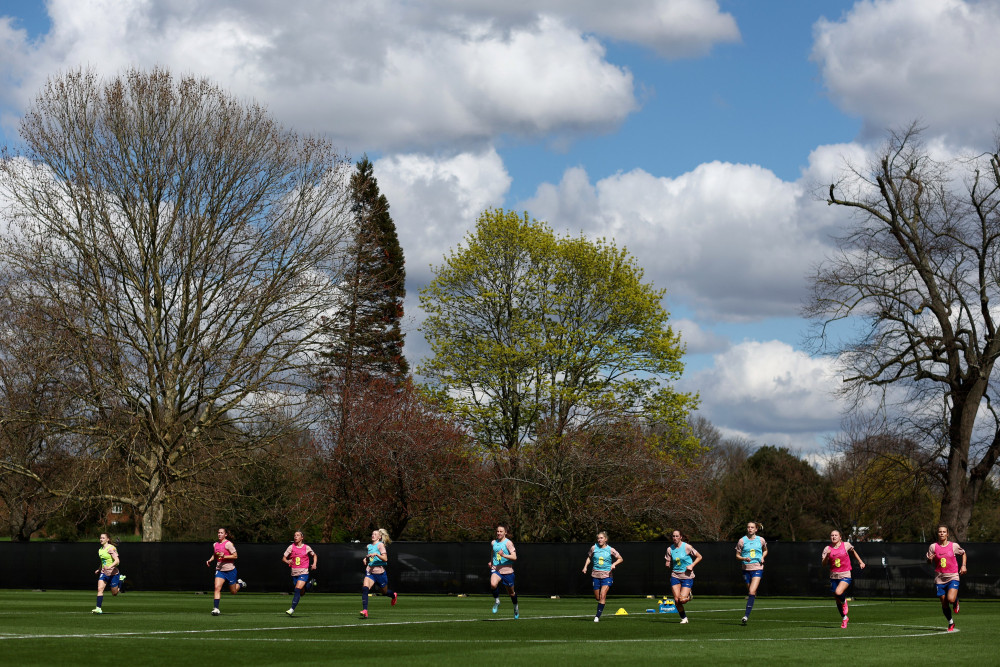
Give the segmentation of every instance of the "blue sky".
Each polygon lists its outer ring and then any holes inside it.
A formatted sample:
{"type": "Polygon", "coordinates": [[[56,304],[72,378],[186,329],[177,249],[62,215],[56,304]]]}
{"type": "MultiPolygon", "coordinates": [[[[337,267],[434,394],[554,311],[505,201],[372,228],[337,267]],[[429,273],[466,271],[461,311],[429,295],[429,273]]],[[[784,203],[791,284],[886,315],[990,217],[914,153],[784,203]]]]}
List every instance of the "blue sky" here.
{"type": "Polygon", "coordinates": [[[236,94],[263,102],[288,126],[325,134],[355,158],[367,152],[390,204],[408,260],[407,349],[412,363],[426,353],[416,296],[445,250],[458,244],[484,207],[524,209],[563,232],[612,237],[636,256],[650,280],[667,291],[666,304],[689,346],[682,388],[702,393],[702,413],[727,434],[819,456],[839,423],[842,406],[831,392],[838,384],[835,359],[810,357],[802,348],[806,325],[798,316],[809,270],[832,249],[830,238],[849,219],[815,199],[816,188],[835,179],[849,161],[860,162],[876,148],[886,129],[922,119],[930,142],[943,152],[990,147],[1000,110],[1000,83],[992,69],[999,56],[1000,3],[957,0],[881,0],[809,2],[798,0],[514,0],[501,4],[479,0],[381,0],[372,4],[319,0],[214,0],[118,2],[103,0],[51,0],[39,3],[0,1],[0,129],[7,143],[15,138],[17,120],[48,75],[83,65],[109,75],[129,66],[165,65],[176,73],[208,76],[236,94]]]}

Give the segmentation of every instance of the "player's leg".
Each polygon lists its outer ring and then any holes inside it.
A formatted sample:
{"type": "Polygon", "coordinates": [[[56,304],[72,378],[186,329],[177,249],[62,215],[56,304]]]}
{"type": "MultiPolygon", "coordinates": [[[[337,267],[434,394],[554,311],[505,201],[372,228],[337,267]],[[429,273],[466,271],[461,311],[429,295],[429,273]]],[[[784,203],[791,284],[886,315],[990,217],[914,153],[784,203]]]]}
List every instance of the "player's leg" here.
{"type": "Polygon", "coordinates": [[[595,622],[599,620],[603,612],[606,602],[606,598],[609,587],[608,585],[603,584],[603,580],[598,583],[599,589],[594,591],[598,601],[597,610],[595,617],[595,622]]]}
{"type": "Polygon", "coordinates": [[[97,614],[102,613],[102,608],[104,593],[107,583],[103,574],[102,574],[98,580],[97,586],[96,605],[93,612],[97,614]]]}
{"type": "Polygon", "coordinates": [[[367,618],[368,614],[368,603],[370,591],[376,582],[369,576],[366,576],[363,581],[361,595],[362,593],[362,609],[360,613],[363,617],[367,618]]]}
{"type": "Polygon", "coordinates": [[[842,622],[841,627],[846,628],[849,620],[848,613],[848,607],[846,599],[846,593],[850,584],[849,580],[843,579],[838,581],[834,589],[834,598],[842,617],[842,622]]]}
{"type": "Polygon", "coordinates": [[[760,571],[746,573],[745,576],[747,581],[748,589],[747,603],[745,609],[745,614],[742,620],[744,624],[748,621],[755,601],[757,591],[761,578],[760,571]]]}
{"type": "Polygon", "coordinates": [[[504,576],[508,580],[504,582],[513,606],[515,620],[519,618],[519,608],[518,599],[514,585],[514,574],[504,576]]]}
{"type": "Polygon", "coordinates": [[[293,592],[293,600],[291,604],[291,608],[285,612],[290,615],[293,613],[299,602],[303,593],[306,583],[306,582],[297,577],[293,577],[295,584],[293,592]]]}
{"type": "Polygon", "coordinates": [[[678,612],[681,622],[686,622],[687,617],[684,605],[685,598],[683,588],[680,580],[672,577],[671,584],[675,606],[678,612]]]}
{"type": "Polygon", "coordinates": [[[212,615],[218,615],[220,612],[220,604],[222,588],[226,581],[225,575],[221,572],[217,571],[215,575],[214,582],[213,607],[212,615]]]}
{"type": "Polygon", "coordinates": [[[491,592],[494,599],[494,604],[492,608],[492,613],[497,613],[500,603],[500,588],[501,578],[495,571],[491,573],[490,584],[491,592]]]}

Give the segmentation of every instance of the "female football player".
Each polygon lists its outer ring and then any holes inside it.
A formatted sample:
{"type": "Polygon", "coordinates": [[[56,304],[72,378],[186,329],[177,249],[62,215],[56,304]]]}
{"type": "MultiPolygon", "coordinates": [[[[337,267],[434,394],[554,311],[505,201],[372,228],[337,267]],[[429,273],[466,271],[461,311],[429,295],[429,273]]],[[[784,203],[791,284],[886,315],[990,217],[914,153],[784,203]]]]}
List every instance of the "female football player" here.
{"type": "Polygon", "coordinates": [[[668,549],[665,556],[666,567],[672,571],[670,580],[676,608],[679,614],[681,624],[688,624],[688,620],[684,606],[692,597],[694,575],[694,567],[702,560],[702,556],[689,544],[685,543],[683,534],[678,530],[673,530],[672,535],[673,544],[668,549]]]}
{"type": "Polygon", "coordinates": [[[949,530],[946,525],[942,524],[937,527],[937,541],[929,546],[926,556],[929,562],[934,565],[936,572],[935,583],[943,614],[948,622],[948,632],[954,631],[955,624],[952,613],[958,613],[960,608],[958,597],[958,593],[960,582],[960,575],[964,575],[967,571],[967,557],[966,552],[959,544],[949,541],[949,530]],[[957,562],[960,555],[961,565],[957,562]]]}
{"type": "Polygon", "coordinates": [[[289,616],[293,615],[296,607],[305,591],[310,590],[315,584],[314,580],[310,581],[310,570],[316,571],[318,563],[318,557],[312,548],[304,543],[304,534],[300,531],[296,531],[293,536],[293,542],[285,551],[282,558],[283,562],[291,568],[291,574],[294,586],[293,600],[290,608],[286,612],[289,616]]]}
{"type": "Polygon", "coordinates": [[[587,558],[583,567],[583,573],[587,573],[589,567],[593,564],[592,577],[592,584],[595,597],[597,601],[597,610],[593,622],[599,622],[606,602],[607,593],[613,582],[613,569],[622,563],[623,559],[618,551],[608,545],[608,534],[604,531],[600,531],[597,535],[597,543],[590,548],[587,558]]]}
{"type": "Polygon", "coordinates": [[[517,560],[516,550],[513,543],[507,537],[507,530],[505,526],[499,524],[496,529],[496,538],[491,543],[492,554],[489,567],[491,572],[490,583],[491,589],[494,599],[494,604],[492,608],[492,613],[497,613],[500,603],[500,594],[499,587],[503,585],[512,601],[515,619],[519,619],[519,608],[517,595],[515,589],[515,580],[513,562],[517,560]]]}
{"type": "Polygon", "coordinates": [[[120,562],[118,551],[113,543],[112,545],[108,533],[102,533],[99,538],[100,546],[98,553],[102,566],[94,573],[99,575],[97,586],[96,606],[91,612],[95,614],[103,613],[102,607],[105,588],[110,584],[112,595],[117,596],[121,589],[125,576],[120,574],[119,568],[120,562]]]}
{"type": "Polygon", "coordinates": [[[830,580],[831,590],[840,613],[842,617],[841,628],[846,628],[849,622],[846,592],[853,580],[851,575],[852,571],[850,557],[853,554],[860,568],[864,570],[866,566],[855,549],[850,543],[842,541],[841,533],[837,530],[833,530],[830,536],[831,544],[824,548],[822,555],[822,565],[830,569],[830,580]]]}
{"type": "Polygon", "coordinates": [[[396,606],[398,594],[388,588],[388,581],[386,568],[388,563],[387,558],[386,546],[392,543],[390,537],[386,529],[378,529],[372,532],[371,541],[367,548],[367,553],[363,560],[366,566],[362,589],[362,601],[363,607],[360,613],[361,617],[368,618],[368,603],[369,593],[372,587],[381,588],[381,594],[391,598],[391,606],[396,606]]]}
{"type": "Polygon", "coordinates": [[[764,560],[768,552],[767,542],[758,533],[762,528],[761,524],[754,522],[748,522],[746,535],[739,540],[736,546],[736,557],[741,563],[743,571],[744,580],[748,588],[748,594],[745,614],[741,621],[743,625],[747,623],[753,607],[758,587],[762,576],[764,560]]]}
{"type": "Polygon", "coordinates": [[[216,563],[216,569],[214,583],[214,605],[211,613],[216,616],[222,614],[219,608],[223,583],[228,584],[231,594],[235,594],[247,586],[246,582],[238,577],[236,566],[234,562],[238,558],[236,548],[232,541],[228,539],[228,531],[224,528],[219,528],[217,535],[218,541],[213,544],[213,554],[206,562],[206,566],[211,566],[213,559],[216,563]]]}

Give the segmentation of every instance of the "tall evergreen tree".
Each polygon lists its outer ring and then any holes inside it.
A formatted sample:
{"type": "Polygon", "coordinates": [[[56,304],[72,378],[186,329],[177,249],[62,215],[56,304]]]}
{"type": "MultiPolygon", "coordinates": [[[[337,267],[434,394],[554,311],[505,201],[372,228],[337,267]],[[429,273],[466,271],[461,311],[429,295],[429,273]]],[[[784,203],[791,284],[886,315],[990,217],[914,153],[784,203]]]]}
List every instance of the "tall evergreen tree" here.
{"type": "Polygon", "coordinates": [[[350,182],[351,208],[356,228],[351,250],[352,266],[344,286],[345,308],[340,319],[343,328],[327,357],[333,370],[354,380],[376,377],[398,379],[408,375],[408,364],[403,354],[403,335],[400,328],[405,294],[404,256],[389,209],[389,203],[380,191],[369,160],[366,155],[357,165],[350,182]]]}
{"type": "Polygon", "coordinates": [[[403,353],[403,335],[400,328],[405,294],[404,256],[397,237],[395,225],[390,215],[388,200],[380,192],[370,160],[365,156],[356,166],[350,180],[351,210],[356,228],[350,246],[351,267],[341,286],[342,309],[330,323],[331,343],[324,354],[326,367],[326,382],[332,408],[339,413],[339,440],[343,442],[351,396],[357,384],[366,384],[376,377],[394,383],[408,376],[409,368],[403,353]]]}

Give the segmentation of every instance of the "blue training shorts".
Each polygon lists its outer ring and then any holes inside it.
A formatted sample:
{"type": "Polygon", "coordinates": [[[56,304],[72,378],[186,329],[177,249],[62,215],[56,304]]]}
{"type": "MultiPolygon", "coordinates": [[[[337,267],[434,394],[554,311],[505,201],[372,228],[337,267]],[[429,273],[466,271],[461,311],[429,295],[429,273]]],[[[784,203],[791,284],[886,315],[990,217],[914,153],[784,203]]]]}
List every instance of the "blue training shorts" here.
{"type": "Polygon", "coordinates": [[[499,577],[501,584],[509,588],[513,588],[515,584],[515,575],[513,572],[509,574],[501,574],[495,571],[491,573],[499,577]]]}
{"type": "Polygon", "coordinates": [[[384,572],[380,574],[370,573],[366,573],[366,577],[370,579],[374,582],[374,586],[380,588],[387,588],[388,582],[387,571],[382,571],[384,572]]]}
{"type": "Polygon", "coordinates": [[[694,579],[681,579],[671,575],[670,582],[671,586],[680,585],[684,588],[692,589],[693,587],[694,579]]]}
{"type": "Polygon", "coordinates": [[[109,584],[111,588],[118,588],[120,584],[120,574],[109,575],[101,573],[99,577],[99,581],[103,581],[109,584]]]}
{"type": "Polygon", "coordinates": [[[752,571],[744,571],[743,575],[745,583],[749,586],[753,578],[761,578],[762,576],[763,570],[754,570],[752,571]]]}
{"type": "Polygon", "coordinates": [[[936,589],[938,597],[946,595],[947,591],[953,589],[958,590],[960,586],[960,581],[956,579],[942,584],[936,584],[936,589]]]}
{"type": "Polygon", "coordinates": [[[238,584],[238,578],[237,571],[234,567],[234,569],[226,571],[217,570],[215,574],[215,578],[220,578],[226,581],[230,585],[234,585],[238,584]]]}
{"type": "Polygon", "coordinates": [[[292,575],[292,579],[294,583],[300,582],[304,582],[308,583],[310,577],[311,576],[307,573],[299,575],[292,575]]]}
{"type": "Polygon", "coordinates": [[[853,582],[853,578],[849,578],[835,579],[831,578],[830,580],[831,588],[831,592],[836,592],[837,588],[841,582],[847,582],[849,587],[853,582]]]}
{"type": "Polygon", "coordinates": [[[601,588],[606,586],[609,587],[613,584],[613,577],[609,577],[604,578],[600,578],[592,577],[592,586],[594,591],[598,591],[601,588]]]}

